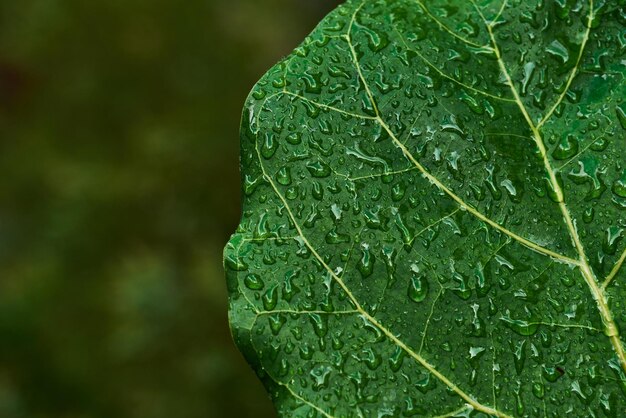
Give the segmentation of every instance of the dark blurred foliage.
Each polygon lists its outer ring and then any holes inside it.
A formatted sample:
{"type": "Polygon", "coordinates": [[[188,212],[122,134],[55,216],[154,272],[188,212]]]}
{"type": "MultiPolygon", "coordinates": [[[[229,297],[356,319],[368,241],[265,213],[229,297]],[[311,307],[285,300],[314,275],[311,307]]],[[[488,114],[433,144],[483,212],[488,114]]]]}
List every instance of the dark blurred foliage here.
{"type": "Polygon", "coordinates": [[[221,261],[222,246],[236,227],[239,215],[238,128],[243,101],[254,82],[276,61],[291,50],[338,1],[324,0],[5,0],[0,3],[0,417],[171,418],[273,416],[266,394],[232,343],[227,324],[227,301],[221,261]]]}

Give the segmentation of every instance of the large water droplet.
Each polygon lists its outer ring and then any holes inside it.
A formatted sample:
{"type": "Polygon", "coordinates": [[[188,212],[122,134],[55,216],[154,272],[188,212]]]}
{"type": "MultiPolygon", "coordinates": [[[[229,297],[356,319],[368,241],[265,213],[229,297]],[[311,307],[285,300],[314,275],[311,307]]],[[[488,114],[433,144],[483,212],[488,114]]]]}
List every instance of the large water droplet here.
{"type": "Polygon", "coordinates": [[[562,139],[554,150],[552,154],[553,157],[558,160],[565,160],[571,158],[577,154],[579,150],[579,144],[577,139],[573,135],[569,134],[562,138],[562,139]]]}
{"type": "Polygon", "coordinates": [[[259,290],[263,289],[264,285],[264,283],[260,276],[256,274],[248,274],[244,279],[244,283],[249,289],[254,290],[259,290]]]}
{"type": "Polygon", "coordinates": [[[263,301],[263,305],[265,310],[269,311],[274,310],[278,302],[278,296],[277,285],[275,285],[268,289],[264,294],[262,299],[263,301]]]}
{"type": "Polygon", "coordinates": [[[329,165],[324,162],[317,160],[319,161],[312,161],[307,164],[306,167],[313,177],[320,178],[328,177],[331,173],[331,169],[329,165]]]}
{"type": "Polygon", "coordinates": [[[372,275],[374,266],[375,258],[373,254],[371,253],[370,248],[368,244],[364,243],[362,246],[362,256],[358,263],[357,268],[361,274],[362,278],[366,278],[372,275]]]}
{"type": "Polygon", "coordinates": [[[626,129],[626,110],[621,107],[622,106],[617,106],[616,109],[617,116],[621,126],[625,131],[626,129]]]}
{"type": "Polygon", "coordinates": [[[502,321],[512,330],[521,335],[525,336],[529,336],[535,334],[540,326],[536,322],[532,322],[524,320],[514,319],[510,318],[507,314],[507,316],[503,316],[499,319],[502,321]]]}
{"type": "Polygon", "coordinates": [[[422,302],[426,297],[428,293],[429,288],[429,284],[428,280],[425,275],[421,274],[416,266],[412,266],[413,273],[409,283],[407,294],[410,299],[415,302],[422,302]]]}

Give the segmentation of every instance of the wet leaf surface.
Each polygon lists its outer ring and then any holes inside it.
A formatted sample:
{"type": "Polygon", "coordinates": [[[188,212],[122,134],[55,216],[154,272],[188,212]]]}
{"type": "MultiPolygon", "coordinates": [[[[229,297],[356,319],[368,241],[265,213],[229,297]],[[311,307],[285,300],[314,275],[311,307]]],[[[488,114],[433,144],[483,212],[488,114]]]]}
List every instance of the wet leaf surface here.
{"type": "Polygon", "coordinates": [[[242,125],[243,216],[239,228],[224,251],[230,295],[230,319],[235,340],[266,385],[281,416],[623,416],[626,412],[626,357],[620,331],[626,318],[626,273],[620,269],[626,255],[626,162],[624,151],[626,17],[623,1],[390,1],[348,1],[327,17],[302,45],[260,79],[246,103],[242,125]]]}

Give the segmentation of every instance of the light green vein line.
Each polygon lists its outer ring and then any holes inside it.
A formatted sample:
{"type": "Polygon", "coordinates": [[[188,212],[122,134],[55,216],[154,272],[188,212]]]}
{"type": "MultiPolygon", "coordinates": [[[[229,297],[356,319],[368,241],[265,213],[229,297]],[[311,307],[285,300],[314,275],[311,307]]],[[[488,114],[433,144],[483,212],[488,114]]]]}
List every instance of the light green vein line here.
{"type": "Polygon", "coordinates": [[[440,297],[444,292],[444,288],[440,285],[440,288],[433,302],[432,302],[430,311],[424,326],[424,328],[422,332],[422,337],[419,349],[418,350],[418,354],[421,354],[425,341],[428,330],[429,324],[431,319],[434,314],[435,307],[440,297]]]}
{"type": "Polygon", "coordinates": [[[327,315],[345,315],[361,313],[357,310],[335,311],[311,310],[305,310],[305,311],[285,309],[276,309],[278,310],[266,311],[258,311],[256,316],[266,315],[277,314],[275,313],[282,314],[287,314],[306,315],[310,314],[327,315]]]}
{"type": "Polygon", "coordinates": [[[403,139],[403,143],[406,143],[410,138],[412,134],[412,132],[417,122],[417,121],[421,119],[421,116],[426,105],[423,105],[420,109],[417,115],[412,122],[410,127],[406,132],[405,139],[403,139]]]}
{"type": "Polygon", "coordinates": [[[593,0],[589,0],[590,11],[587,19],[586,30],[584,34],[577,60],[567,80],[565,87],[563,91],[554,104],[540,121],[537,125],[537,129],[540,129],[543,125],[552,115],[556,109],[561,103],[568,92],[580,66],[581,60],[587,43],[589,39],[593,18],[594,20],[593,9],[594,7],[593,0]]]}
{"type": "Polygon", "coordinates": [[[601,330],[590,326],[579,324],[562,324],[546,322],[527,322],[527,324],[532,325],[538,325],[551,326],[563,328],[573,328],[586,329],[601,333],[604,332],[601,330]]]}
{"type": "Polygon", "coordinates": [[[315,101],[309,99],[301,95],[285,90],[284,89],[283,94],[291,96],[307,102],[317,107],[327,110],[332,111],[349,116],[362,119],[370,120],[374,120],[377,118],[370,116],[350,112],[331,106],[319,103],[315,101]]]}
{"type": "Polygon", "coordinates": [[[455,410],[450,412],[443,415],[439,415],[430,417],[431,418],[449,418],[454,417],[461,413],[465,411],[469,411],[473,409],[470,405],[466,404],[461,407],[455,410]]]}
{"type": "MultiPolygon", "coordinates": [[[[353,62],[358,63],[357,53],[352,42],[351,35],[356,18],[357,15],[361,9],[365,4],[365,0],[360,6],[356,8],[352,16],[351,21],[346,34],[345,38],[349,46],[353,62]]],[[[359,77],[363,84],[367,94],[374,109],[376,115],[380,115],[376,102],[370,89],[369,85],[366,81],[363,75],[360,65],[356,65],[357,72],[359,77]]]]}
{"type": "Polygon", "coordinates": [[[609,286],[620,270],[623,264],[626,259],[626,250],[625,248],[620,257],[609,274],[603,282],[602,285],[602,289],[605,290],[609,286]]]}
{"type": "Polygon", "coordinates": [[[466,38],[461,36],[457,34],[440,20],[434,15],[430,11],[424,4],[421,0],[414,0],[419,6],[426,14],[429,17],[443,30],[459,40],[473,47],[484,49],[491,49],[491,47],[487,45],[481,45],[477,43],[471,41],[466,38]]]}
{"type": "Polygon", "coordinates": [[[507,136],[514,137],[527,140],[532,140],[532,138],[525,136],[517,134],[511,133],[490,132],[489,133],[485,133],[485,136],[507,136]]]}
{"type": "Polygon", "coordinates": [[[455,214],[461,210],[460,206],[457,209],[439,219],[435,221],[423,228],[417,233],[412,237],[408,245],[411,246],[414,241],[425,232],[447,219],[451,217],[455,214]]]}
{"type": "MultiPolygon", "coordinates": [[[[504,243],[500,244],[489,256],[483,263],[486,266],[490,263],[493,258],[506,246],[511,243],[511,238],[507,237],[504,243]]],[[[551,263],[553,262],[552,260],[551,263]]]]}
{"type": "Polygon", "coordinates": [[[413,171],[415,171],[418,169],[415,167],[410,167],[410,168],[402,170],[396,171],[384,172],[382,173],[356,177],[347,177],[348,180],[353,181],[357,181],[367,179],[372,179],[389,175],[401,174],[413,171]]]}
{"type": "Polygon", "coordinates": [[[451,76],[445,73],[441,70],[423,55],[422,53],[415,49],[410,47],[404,38],[394,26],[394,30],[400,40],[404,45],[406,49],[416,54],[430,67],[441,76],[459,85],[466,89],[493,99],[502,101],[506,102],[515,103],[515,99],[511,98],[501,97],[494,95],[477,88],[471,86],[457,80],[451,76]]]}
{"type": "Polygon", "coordinates": [[[267,175],[257,143],[256,149],[259,162],[264,176],[285,208],[289,218],[300,236],[303,242],[309,249],[313,255],[318,261],[328,272],[335,281],[342,289],[354,306],[360,313],[362,317],[386,335],[392,342],[398,346],[444,384],[476,409],[485,413],[500,417],[510,417],[504,413],[482,404],[477,401],[451,381],[424,358],[414,351],[388,329],[379,322],[364,309],[347,286],[339,276],[334,272],[308,240],[298,222],[293,212],[286,199],[281,193],[271,177],[267,175]]]}
{"type": "Polygon", "coordinates": [[[494,26],[497,24],[497,21],[500,17],[505,9],[507,5],[507,1],[509,0],[504,0],[496,16],[490,21],[489,25],[493,27],[494,26]]]}
{"type": "MultiPolygon", "coordinates": [[[[537,274],[529,279],[526,283],[527,284],[531,283],[536,280],[542,276],[553,266],[555,262],[551,261],[548,265],[547,267],[546,267],[537,274]]],[[[519,290],[519,288],[512,287],[507,290],[499,294],[500,297],[506,296],[511,294],[519,290]]]]}
{"type": "Polygon", "coordinates": [[[260,124],[260,119],[262,112],[262,111],[268,102],[270,100],[273,98],[284,94],[284,91],[278,91],[265,98],[262,103],[256,116],[256,118],[254,118],[256,131],[255,133],[258,132],[260,124]]]}
{"type": "Polygon", "coordinates": [[[263,243],[267,241],[287,241],[298,238],[297,236],[289,236],[287,237],[277,237],[257,238],[244,238],[243,237],[242,242],[254,242],[263,243]]]}
{"type": "Polygon", "coordinates": [[[275,380],[277,384],[278,384],[286,389],[292,396],[300,401],[305,404],[314,409],[325,417],[330,418],[335,418],[335,417],[331,415],[316,405],[302,397],[293,391],[290,386],[286,384],[275,380]]]}

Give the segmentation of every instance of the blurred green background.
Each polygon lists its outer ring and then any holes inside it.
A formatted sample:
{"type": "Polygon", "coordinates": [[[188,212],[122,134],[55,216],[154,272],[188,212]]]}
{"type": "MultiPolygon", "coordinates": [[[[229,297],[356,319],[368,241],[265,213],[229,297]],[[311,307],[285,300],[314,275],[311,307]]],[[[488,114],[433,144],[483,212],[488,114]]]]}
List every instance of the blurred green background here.
{"type": "Polygon", "coordinates": [[[0,5],[0,417],[129,418],[263,417],[275,415],[264,391],[232,343],[227,324],[227,299],[221,261],[221,250],[239,219],[238,129],[242,106],[248,91],[265,70],[295,47],[338,0],[1,0],[0,5]]]}

